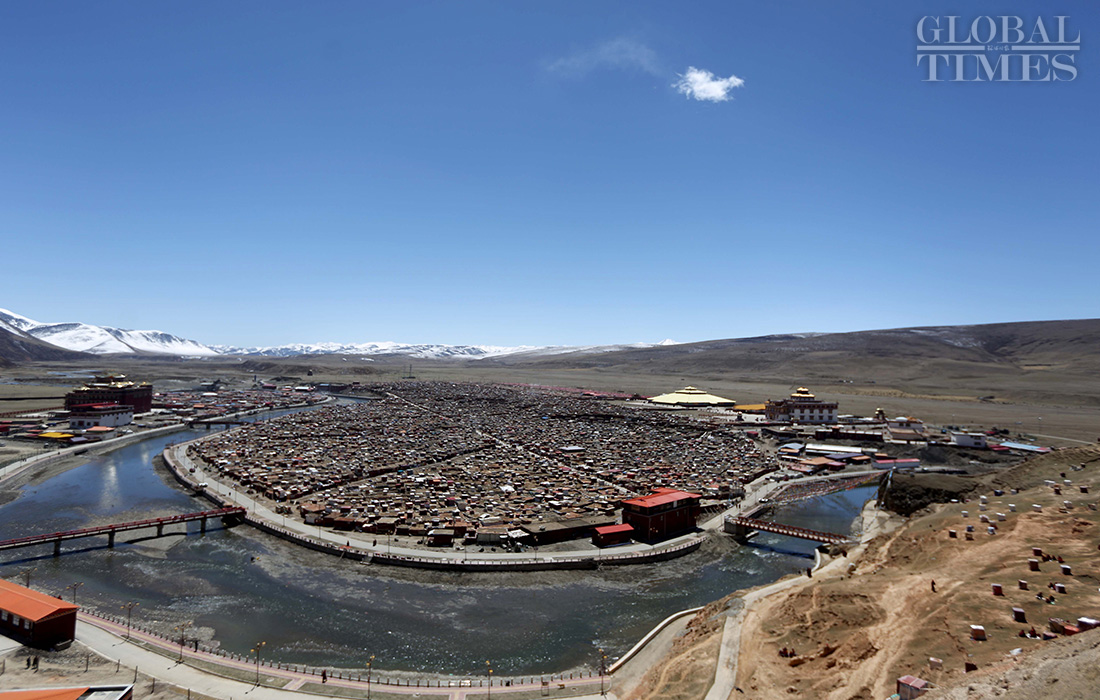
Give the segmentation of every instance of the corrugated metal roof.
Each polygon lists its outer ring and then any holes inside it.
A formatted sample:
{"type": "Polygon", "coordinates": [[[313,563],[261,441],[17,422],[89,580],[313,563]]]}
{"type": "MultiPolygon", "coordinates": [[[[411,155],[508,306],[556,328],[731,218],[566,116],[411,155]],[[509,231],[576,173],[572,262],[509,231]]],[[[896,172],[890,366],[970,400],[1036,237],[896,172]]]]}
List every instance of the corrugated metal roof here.
{"type": "Polygon", "coordinates": [[[1049,452],[1050,448],[1015,442],[1004,441],[1000,443],[1002,447],[1024,451],[1039,452],[1049,452]]]}

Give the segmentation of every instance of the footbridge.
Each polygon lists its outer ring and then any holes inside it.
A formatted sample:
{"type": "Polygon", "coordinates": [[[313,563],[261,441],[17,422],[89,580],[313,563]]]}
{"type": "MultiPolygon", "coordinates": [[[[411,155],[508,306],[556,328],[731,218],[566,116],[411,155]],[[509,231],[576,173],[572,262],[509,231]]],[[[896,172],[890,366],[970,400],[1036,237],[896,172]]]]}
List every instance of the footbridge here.
{"type": "Polygon", "coordinates": [[[167,525],[200,521],[201,533],[207,530],[207,521],[212,518],[221,518],[229,523],[238,520],[246,513],[245,508],[237,507],[212,510],[196,512],[158,518],[127,522],[18,538],[0,541],[0,551],[32,546],[45,543],[53,543],[55,557],[61,553],[61,543],[64,541],[103,535],[108,536],[108,547],[114,547],[116,533],[156,527],[156,537],[164,536],[164,527],[167,525]]]}
{"type": "Polygon", "coordinates": [[[225,426],[234,426],[243,425],[249,422],[242,420],[229,418],[225,419],[212,418],[210,419],[195,419],[188,422],[188,427],[194,428],[201,426],[205,426],[208,428],[212,426],[224,425],[225,426]]]}
{"type": "Polygon", "coordinates": [[[849,537],[833,533],[824,532],[773,522],[738,516],[729,516],[724,521],[724,531],[739,539],[744,539],[753,531],[767,532],[830,544],[840,544],[850,541],[849,537]]]}

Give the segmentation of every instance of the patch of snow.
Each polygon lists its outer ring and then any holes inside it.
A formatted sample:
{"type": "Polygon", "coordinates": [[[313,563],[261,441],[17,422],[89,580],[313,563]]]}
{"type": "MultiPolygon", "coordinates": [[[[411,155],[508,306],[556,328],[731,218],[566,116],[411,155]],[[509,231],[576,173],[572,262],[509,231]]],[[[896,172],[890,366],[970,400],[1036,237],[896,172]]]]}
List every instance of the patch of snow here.
{"type": "Polygon", "coordinates": [[[26,331],[30,328],[40,325],[39,323],[28,318],[5,309],[0,309],[0,323],[4,323],[6,327],[10,327],[16,329],[16,331],[26,331]]]}
{"type": "Polygon", "coordinates": [[[111,328],[103,328],[121,342],[136,351],[163,354],[194,356],[212,356],[220,354],[215,350],[195,341],[182,338],[156,330],[126,330],[111,328]]]}
{"type": "Polygon", "coordinates": [[[972,337],[961,332],[959,328],[915,328],[908,331],[915,334],[934,337],[950,345],[961,348],[976,348],[981,347],[981,343],[972,337]]]}
{"type": "Polygon", "coordinates": [[[97,354],[120,353],[134,353],[133,349],[101,327],[80,323],[57,323],[55,324],[43,324],[29,329],[29,333],[39,339],[57,346],[72,350],[97,354]]]}
{"type": "Polygon", "coordinates": [[[285,357],[314,354],[335,355],[404,355],[421,359],[435,359],[458,358],[478,359],[498,356],[531,350],[534,346],[507,347],[503,346],[482,346],[427,344],[406,344],[389,341],[353,343],[324,342],[320,343],[298,343],[275,346],[242,348],[227,346],[213,346],[214,350],[226,354],[278,357],[285,357]]]}

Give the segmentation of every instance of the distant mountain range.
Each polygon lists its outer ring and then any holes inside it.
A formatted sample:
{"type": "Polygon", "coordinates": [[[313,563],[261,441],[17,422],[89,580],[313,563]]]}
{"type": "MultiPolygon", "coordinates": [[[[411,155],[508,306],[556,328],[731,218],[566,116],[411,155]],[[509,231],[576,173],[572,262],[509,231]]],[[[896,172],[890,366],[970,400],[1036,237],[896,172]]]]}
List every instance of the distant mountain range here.
{"type": "Polygon", "coordinates": [[[876,385],[870,392],[893,386],[915,395],[942,393],[945,386],[957,396],[1021,399],[1048,404],[1079,403],[1100,406],[1100,319],[1049,321],[891,329],[841,333],[802,333],[684,343],[642,343],[625,345],[557,347],[402,344],[393,342],[296,344],[270,347],[210,346],[159,331],[131,331],[80,323],[41,323],[0,309],[0,366],[32,361],[63,361],[107,355],[212,358],[249,356],[277,363],[281,358],[339,356],[454,363],[523,371],[594,370],[607,374],[671,376],[742,381],[795,381],[813,386],[846,383],[876,385]]]}
{"type": "Polygon", "coordinates": [[[621,345],[593,346],[514,346],[418,344],[406,344],[391,342],[292,344],[267,347],[253,347],[247,348],[217,345],[209,347],[221,354],[272,357],[288,357],[304,355],[359,355],[364,356],[387,355],[402,355],[418,359],[446,360],[451,359],[473,360],[512,356],[546,356],[564,353],[593,353],[612,352],[625,349],[637,349],[671,344],[675,342],[667,340],[660,343],[640,343],[621,345]]]}
{"type": "MultiPolygon", "coordinates": [[[[579,356],[566,353],[532,360],[543,367],[616,369],[629,368],[658,372],[679,371],[738,373],[747,376],[786,376],[804,374],[809,366],[822,376],[841,377],[864,374],[869,370],[888,368],[892,373],[919,376],[967,366],[1008,370],[1093,372],[1100,369],[1100,319],[1020,322],[957,326],[918,327],[838,333],[798,333],[684,343],[666,347],[623,351],[595,356],[579,356]]],[[[526,359],[522,354],[500,360],[511,365],[526,359]]]]}
{"type": "Polygon", "coordinates": [[[159,331],[127,330],[75,322],[57,323],[41,323],[0,308],[0,329],[24,337],[28,336],[66,350],[99,355],[106,354],[158,354],[188,356],[209,356],[219,354],[216,350],[197,342],[159,331]]]}
{"type": "Polygon", "coordinates": [[[719,340],[599,354],[560,354],[549,357],[526,357],[522,354],[486,359],[480,364],[518,370],[543,372],[593,370],[607,376],[674,376],[691,379],[692,383],[721,380],[731,381],[795,383],[814,387],[845,384],[862,384],[861,393],[892,393],[896,388],[912,395],[949,395],[970,398],[984,397],[1049,405],[1088,405],[1100,408],[1100,319],[1087,319],[890,329],[840,333],[806,333],[719,340]]]}
{"type": "MultiPolygon", "coordinates": [[[[301,343],[267,347],[210,346],[161,331],[149,330],[127,330],[76,322],[56,323],[42,323],[0,308],[0,334],[6,334],[8,343],[0,344],[0,359],[7,356],[4,347],[9,343],[33,339],[56,349],[96,355],[118,354],[163,355],[190,357],[209,357],[221,355],[237,355],[271,357],[289,357],[307,355],[407,356],[411,358],[441,360],[473,360],[516,355],[534,357],[567,353],[601,353],[674,344],[670,339],[659,343],[640,343],[621,345],[574,347],[566,346],[522,346],[514,347],[479,345],[409,344],[391,342],[337,343],[301,343]]],[[[53,359],[57,357],[34,357],[34,350],[14,351],[9,360],[53,359]]]]}

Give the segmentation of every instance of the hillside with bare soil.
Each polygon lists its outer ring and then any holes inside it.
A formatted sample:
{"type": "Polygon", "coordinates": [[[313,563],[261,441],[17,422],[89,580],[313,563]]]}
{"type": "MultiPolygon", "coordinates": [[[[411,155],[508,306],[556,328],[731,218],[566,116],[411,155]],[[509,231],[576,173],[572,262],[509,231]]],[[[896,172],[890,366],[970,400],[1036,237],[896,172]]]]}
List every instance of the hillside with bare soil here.
{"type": "MultiPolygon", "coordinates": [[[[896,678],[910,673],[933,683],[941,697],[1000,697],[1007,679],[1047,687],[1057,683],[1061,697],[1100,698],[1093,678],[1100,653],[1100,629],[1072,637],[1052,633],[1049,640],[1019,636],[1025,631],[1050,632],[1048,618],[1100,617],[1100,516],[1097,491],[1100,484],[1100,448],[1084,447],[1058,451],[997,475],[981,477],[969,501],[935,505],[909,518],[902,526],[868,541],[864,550],[836,560],[826,568],[750,605],[742,621],[734,698],[818,697],[837,700],[884,698],[894,692],[896,678]],[[1033,546],[1071,565],[1071,574],[1063,575],[1058,561],[1039,561],[1039,572],[1028,570],[1033,546]],[[971,624],[984,626],[986,641],[971,639],[971,624]],[[1022,609],[1027,622],[1014,622],[1013,607],[1022,609]],[[1002,496],[993,495],[993,480],[1007,488],[1002,496]],[[1046,479],[1063,486],[1057,495],[1046,479]],[[1013,481],[1027,489],[1012,494],[1013,481]],[[994,595],[993,583],[1001,586],[1002,595],[994,595]],[[988,498],[983,511],[979,496],[988,498]]],[[[688,659],[701,674],[705,666],[704,650],[715,648],[722,629],[703,623],[695,634],[686,635],[665,662],[650,672],[666,686],[658,694],[644,693],[636,697],[705,697],[697,678],[677,684],[674,678],[688,659]]],[[[1043,693],[1013,697],[1043,697],[1043,693]]]]}

